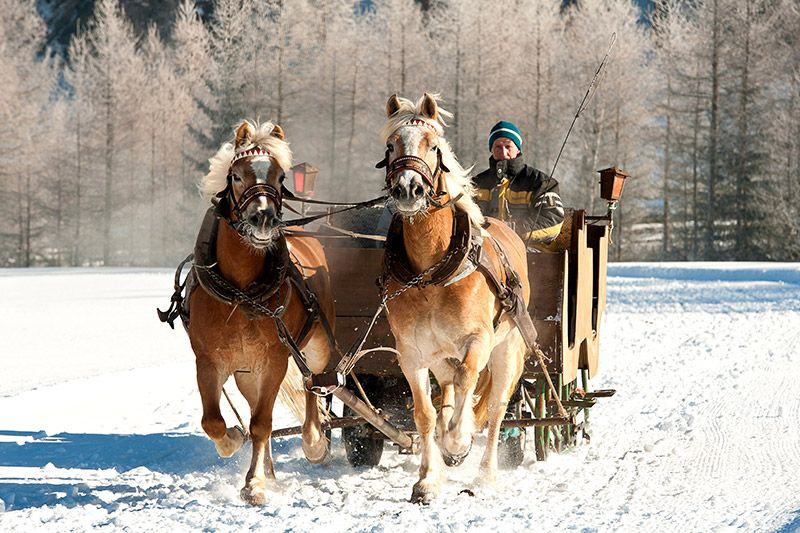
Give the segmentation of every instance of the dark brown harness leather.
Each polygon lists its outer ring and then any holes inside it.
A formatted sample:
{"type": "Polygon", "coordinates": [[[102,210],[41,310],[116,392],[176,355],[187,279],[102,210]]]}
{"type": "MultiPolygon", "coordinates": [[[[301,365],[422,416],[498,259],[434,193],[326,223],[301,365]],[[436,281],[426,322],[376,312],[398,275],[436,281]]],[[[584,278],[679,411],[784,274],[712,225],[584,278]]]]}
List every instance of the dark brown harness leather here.
{"type": "MultiPolygon", "coordinates": [[[[445,254],[446,260],[430,274],[428,279],[421,282],[417,287],[422,288],[429,285],[442,285],[459,272],[468,260],[474,233],[480,236],[480,228],[473,228],[467,213],[454,208],[454,213],[450,244],[445,254]]],[[[403,220],[401,216],[395,215],[392,220],[385,244],[384,263],[383,269],[391,278],[402,285],[410,283],[416,276],[410,264],[405,248],[403,238],[403,220]]]]}
{"type": "MultiPolygon", "coordinates": [[[[192,292],[199,286],[215,299],[230,306],[238,306],[250,320],[262,319],[268,316],[249,302],[239,296],[229,289],[230,285],[216,280],[224,279],[218,270],[216,259],[216,240],[220,218],[214,208],[210,208],[205,216],[196,240],[194,253],[180,264],[176,273],[175,288],[170,309],[165,312],[159,311],[159,316],[162,322],[167,322],[172,326],[175,319],[180,317],[185,329],[189,327],[189,303],[192,292]],[[193,265],[183,284],[180,283],[180,276],[184,265],[192,260],[193,265]]],[[[290,260],[288,249],[284,242],[276,247],[275,264],[279,265],[277,275],[274,269],[266,269],[260,278],[241,290],[250,299],[263,307],[275,309],[285,305],[288,300],[291,288],[287,281],[294,285],[306,311],[306,320],[297,337],[290,340],[296,345],[300,345],[308,334],[316,321],[320,321],[332,347],[336,349],[335,339],[327,317],[321,310],[316,296],[295,264],[290,260]],[[279,300],[281,289],[285,286],[284,299],[270,306],[270,300],[274,297],[279,300]]]]}
{"type": "MultiPolygon", "coordinates": [[[[217,265],[216,250],[216,241],[220,219],[212,208],[207,211],[197,238],[194,250],[194,265],[190,275],[194,275],[197,282],[207,293],[217,300],[228,305],[238,305],[250,320],[260,319],[266,316],[247,301],[234,294],[231,290],[214,278],[222,278],[217,265]]],[[[265,307],[269,307],[269,300],[278,293],[285,282],[290,263],[288,250],[285,241],[277,244],[273,249],[274,256],[270,259],[277,268],[265,269],[259,278],[241,290],[249,298],[265,307]]],[[[187,301],[190,293],[187,282],[187,301]]]]}
{"type": "MultiPolygon", "coordinates": [[[[503,314],[507,313],[519,329],[527,346],[531,351],[535,347],[538,334],[528,312],[521,292],[522,286],[518,275],[513,269],[501,244],[491,235],[483,237],[479,228],[472,225],[466,212],[454,208],[453,225],[450,244],[445,255],[446,260],[431,273],[428,278],[415,285],[421,289],[429,285],[446,285],[448,281],[461,272],[467,262],[471,261],[489,282],[492,289],[501,304],[501,310],[493,321],[496,329],[503,314]],[[489,241],[501,263],[497,266],[486,253],[482,253],[483,244],[489,241]]],[[[416,275],[410,265],[403,241],[403,219],[396,214],[392,221],[386,241],[383,268],[384,274],[402,285],[414,284],[416,275]]]]}

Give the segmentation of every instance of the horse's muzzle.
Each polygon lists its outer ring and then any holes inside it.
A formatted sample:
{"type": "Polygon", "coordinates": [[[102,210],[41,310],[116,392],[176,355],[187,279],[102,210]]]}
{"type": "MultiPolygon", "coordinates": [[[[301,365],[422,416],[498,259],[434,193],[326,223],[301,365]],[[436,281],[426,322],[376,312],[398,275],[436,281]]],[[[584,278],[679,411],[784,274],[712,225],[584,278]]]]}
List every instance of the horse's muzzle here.
{"type": "Polygon", "coordinates": [[[283,225],[273,206],[270,205],[266,207],[259,207],[253,206],[247,210],[245,218],[246,223],[243,234],[249,241],[251,245],[257,248],[263,248],[269,246],[275,242],[280,235],[280,230],[283,225]]]}
{"type": "Polygon", "coordinates": [[[412,215],[426,209],[427,206],[425,186],[420,178],[415,174],[409,172],[399,177],[391,188],[390,193],[391,197],[400,213],[406,215],[412,215]]]}

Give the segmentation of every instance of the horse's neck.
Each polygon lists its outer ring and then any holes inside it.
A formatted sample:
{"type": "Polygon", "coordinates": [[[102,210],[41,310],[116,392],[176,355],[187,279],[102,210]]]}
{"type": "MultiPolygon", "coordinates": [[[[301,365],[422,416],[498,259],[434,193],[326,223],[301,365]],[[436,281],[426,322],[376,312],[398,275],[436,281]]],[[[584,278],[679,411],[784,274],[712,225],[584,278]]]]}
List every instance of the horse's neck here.
{"type": "Polygon", "coordinates": [[[260,252],[244,242],[237,232],[226,222],[220,221],[216,245],[216,257],[220,272],[225,279],[241,289],[258,279],[271,262],[272,254],[260,252]]]}
{"type": "Polygon", "coordinates": [[[429,268],[441,260],[449,247],[452,233],[453,211],[449,208],[437,209],[425,216],[410,223],[406,220],[403,224],[403,237],[406,253],[413,268],[416,272],[421,272],[429,268]]]}

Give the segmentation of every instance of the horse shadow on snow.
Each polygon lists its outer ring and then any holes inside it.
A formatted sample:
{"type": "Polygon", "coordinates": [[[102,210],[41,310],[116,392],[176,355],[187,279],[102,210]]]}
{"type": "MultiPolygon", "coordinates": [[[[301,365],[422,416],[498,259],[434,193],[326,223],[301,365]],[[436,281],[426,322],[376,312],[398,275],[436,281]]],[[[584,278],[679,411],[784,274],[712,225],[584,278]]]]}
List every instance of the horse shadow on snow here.
{"type": "MultiPolygon", "coordinates": [[[[97,505],[109,509],[124,504],[133,505],[166,496],[184,484],[180,478],[192,474],[228,477],[228,473],[238,477],[249,465],[249,444],[230,459],[220,459],[212,442],[203,435],[183,433],[131,434],[92,434],[64,433],[48,436],[44,432],[0,430],[0,512],[46,506],[62,505],[69,508],[86,505],[97,505]],[[111,504],[108,497],[101,498],[101,493],[113,493],[111,504]],[[144,479],[145,488],[138,485],[144,479]],[[33,471],[21,469],[42,469],[33,471]]],[[[313,467],[302,458],[300,437],[272,441],[277,474],[290,472],[317,478],[335,474],[313,467]]],[[[222,483],[235,483],[239,481],[226,480],[222,483]]]]}

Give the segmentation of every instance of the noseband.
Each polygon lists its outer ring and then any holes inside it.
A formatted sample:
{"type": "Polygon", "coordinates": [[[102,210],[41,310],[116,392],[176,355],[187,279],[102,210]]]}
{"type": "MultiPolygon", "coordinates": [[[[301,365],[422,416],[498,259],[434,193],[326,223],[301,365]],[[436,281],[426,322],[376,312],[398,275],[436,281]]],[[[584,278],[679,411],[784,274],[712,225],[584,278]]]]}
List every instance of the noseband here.
{"type": "Polygon", "coordinates": [[[257,147],[237,153],[232,160],[228,171],[226,188],[217,194],[215,203],[219,216],[225,219],[238,233],[243,234],[244,228],[244,221],[243,214],[251,202],[262,197],[272,200],[276,206],[276,215],[280,220],[282,217],[282,195],[281,190],[269,184],[263,183],[255,183],[246,188],[237,200],[234,192],[232,175],[230,171],[234,163],[246,157],[263,156],[272,157],[269,152],[257,147]],[[231,213],[236,214],[236,220],[232,220],[231,213]]]}

